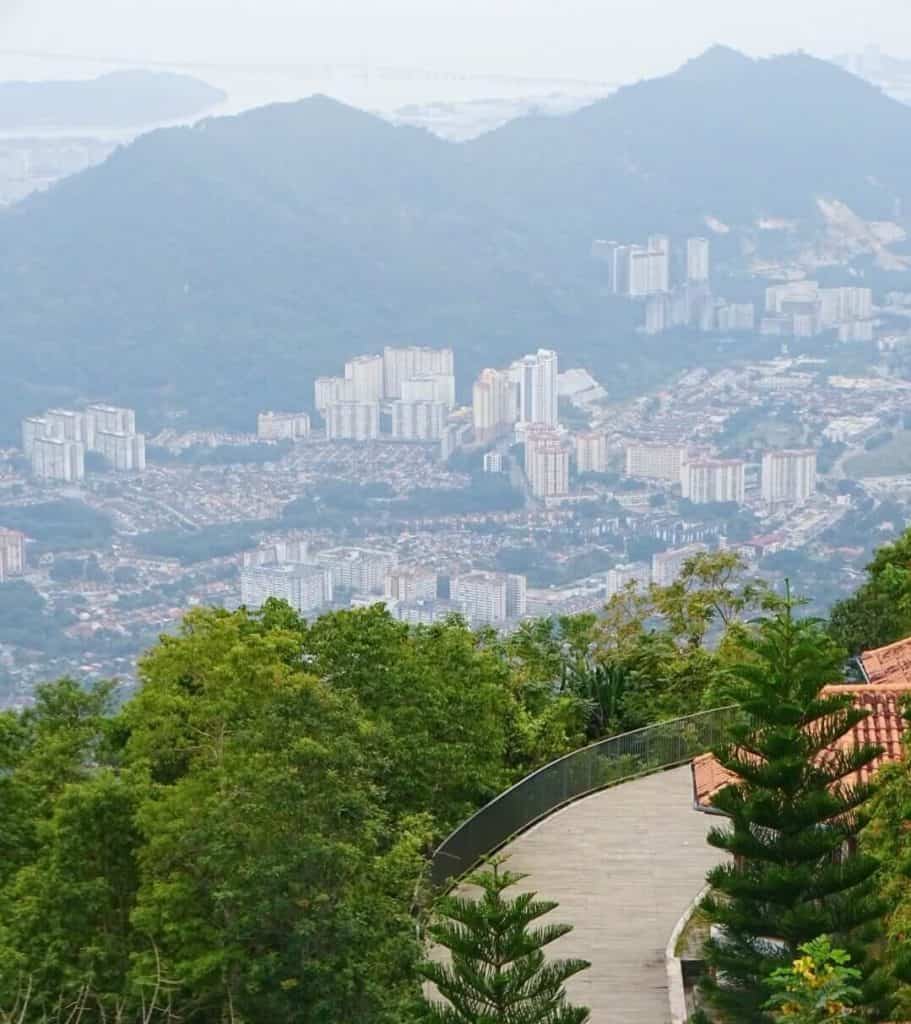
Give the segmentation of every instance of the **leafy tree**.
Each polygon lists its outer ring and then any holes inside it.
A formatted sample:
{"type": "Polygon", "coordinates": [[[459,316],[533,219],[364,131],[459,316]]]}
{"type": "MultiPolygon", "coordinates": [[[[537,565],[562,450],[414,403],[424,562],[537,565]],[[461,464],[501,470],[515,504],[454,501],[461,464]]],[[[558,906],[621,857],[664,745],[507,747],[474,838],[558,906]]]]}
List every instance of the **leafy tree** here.
{"type": "Polygon", "coordinates": [[[430,1020],[442,1024],[582,1024],[590,1018],[588,1009],[569,1005],[564,988],[567,980],[591,966],[587,961],[576,959],[547,961],[543,949],[572,930],[568,924],[531,925],[557,908],[558,903],[535,900],[536,893],[524,893],[513,898],[504,895],[508,889],[524,880],[526,876],[502,870],[501,861],[494,861],[489,869],[470,875],[466,882],[482,889],[478,900],[452,894],[439,899],[436,908],[437,918],[427,931],[435,944],[451,953],[451,963],[427,961],[419,967],[424,978],[431,982],[446,1002],[431,1001],[430,1020]]]}
{"type": "MultiPolygon", "coordinates": [[[[167,638],[142,662],[143,690],[124,711],[128,735],[124,756],[146,778],[147,792],[136,816],[142,842],[138,858],[142,878],[131,920],[139,933],[153,937],[169,978],[178,979],[189,1021],[248,1020],[333,1022],[340,1020],[400,1021],[409,1002],[417,999],[413,972],[417,949],[410,925],[409,898],[430,823],[395,812],[377,783],[383,767],[372,760],[374,727],[348,689],[313,675],[304,656],[302,624],[297,620],[265,623],[240,613],[201,612],[188,616],[181,637],[167,638]]],[[[152,950],[136,957],[136,974],[147,978],[154,970],[152,950]]],[[[281,608],[269,607],[266,618],[273,621],[281,608]]]]}
{"type": "Polygon", "coordinates": [[[665,618],[672,633],[694,646],[702,644],[709,629],[715,626],[726,629],[742,618],[745,613],[758,607],[767,590],[760,582],[741,579],[747,565],[735,551],[719,551],[695,556],[686,562],[678,579],[668,587],[653,587],[652,594],[655,610],[665,618]]]}
{"type": "Polygon", "coordinates": [[[896,1020],[908,1019],[911,1014],[911,897],[911,832],[911,765],[907,758],[899,762],[885,765],[879,769],[877,791],[871,804],[870,821],[863,835],[863,846],[883,864],[880,876],[881,895],[888,910],[885,921],[886,942],[882,952],[886,969],[897,981],[894,1016],[896,1020]]]}
{"type": "Polygon", "coordinates": [[[854,654],[888,644],[911,635],[911,530],[907,530],[895,543],[880,548],[867,570],[868,580],[853,596],[838,603],[833,609],[830,617],[832,634],[840,644],[854,654]]]}
{"type": "Polygon", "coordinates": [[[844,950],[834,949],[827,935],[801,945],[799,950],[801,954],[790,967],[777,969],[770,977],[773,994],[767,1005],[777,1024],[825,1024],[836,1021],[857,1022],[851,1008],[863,995],[857,984],[861,978],[861,971],[849,966],[851,958],[844,950]]]}
{"type": "Polygon", "coordinates": [[[853,780],[877,755],[876,747],[835,745],[865,717],[848,695],[822,694],[823,687],[839,676],[842,655],[815,620],[797,618],[790,599],[743,637],[744,661],[732,668],[733,690],[745,714],[730,744],[715,752],[720,763],[738,779],[714,797],[714,808],[727,816],[730,824],[711,830],[708,842],[734,859],[708,873],[712,894],[703,906],[721,933],[706,944],[706,959],[713,972],[704,985],[704,994],[722,1019],[744,1024],[757,1024],[771,1020],[766,1005],[772,993],[771,974],[795,959],[801,945],[828,933],[853,952],[858,950],[866,926],[876,923],[883,910],[875,895],[877,861],[866,854],[847,855],[856,844],[871,786],[853,780]]]}

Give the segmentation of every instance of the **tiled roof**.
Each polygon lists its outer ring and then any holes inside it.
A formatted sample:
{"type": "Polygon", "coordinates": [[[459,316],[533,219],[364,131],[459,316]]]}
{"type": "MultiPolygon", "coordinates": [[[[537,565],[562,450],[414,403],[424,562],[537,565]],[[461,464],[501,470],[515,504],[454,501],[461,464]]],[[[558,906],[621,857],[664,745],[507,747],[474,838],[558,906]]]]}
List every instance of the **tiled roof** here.
{"type": "Polygon", "coordinates": [[[868,682],[875,685],[890,683],[902,683],[911,684],[911,638],[906,638],[890,645],[862,654],[860,660],[868,682]]]}
{"type": "MultiPolygon", "coordinates": [[[[903,714],[903,699],[911,693],[911,680],[906,683],[884,683],[874,686],[866,684],[829,686],[823,692],[828,695],[850,693],[855,695],[855,705],[871,713],[837,742],[836,749],[847,749],[857,745],[871,744],[883,748],[882,755],[858,772],[852,782],[867,781],[883,763],[900,760],[903,752],[902,739],[906,724],[903,714]]],[[[737,778],[724,768],[710,753],[695,759],[692,766],[695,805],[700,809],[709,810],[718,792],[737,778]]]]}

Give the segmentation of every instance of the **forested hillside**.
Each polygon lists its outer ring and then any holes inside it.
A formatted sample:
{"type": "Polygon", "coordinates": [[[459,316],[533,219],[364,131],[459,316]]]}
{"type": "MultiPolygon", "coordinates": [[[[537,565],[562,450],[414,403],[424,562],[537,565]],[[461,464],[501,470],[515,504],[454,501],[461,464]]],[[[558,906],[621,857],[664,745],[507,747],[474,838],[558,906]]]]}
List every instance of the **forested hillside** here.
{"type": "MultiPolygon", "coordinates": [[[[911,163],[911,110],[831,65],[802,55],[757,61],[717,49],[666,78],[641,82],[568,117],[527,117],[468,144],[452,144],[318,97],[145,136],[104,163],[0,215],[0,342],[13,375],[0,419],[0,436],[12,439],[18,417],[54,405],[100,396],[137,407],[150,425],[181,412],[187,422],[248,428],[257,408],[309,406],[314,375],[337,370],[343,357],[392,343],[453,345],[462,387],[481,368],[545,343],[627,390],[711,357],[715,346],[704,338],[638,340],[633,332],[642,311],[606,292],[603,267],[589,258],[593,238],[643,239],[648,232],[703,234],[708,215],[736,227],[763,215],[796,217],[812,227],[816,196],[836,196],[867,218],[892,217],[897,201],[911,198],[903,169],[911,163]]],[[[739,251],[736,233],[715,237],[717,256],[739,251]]]]}

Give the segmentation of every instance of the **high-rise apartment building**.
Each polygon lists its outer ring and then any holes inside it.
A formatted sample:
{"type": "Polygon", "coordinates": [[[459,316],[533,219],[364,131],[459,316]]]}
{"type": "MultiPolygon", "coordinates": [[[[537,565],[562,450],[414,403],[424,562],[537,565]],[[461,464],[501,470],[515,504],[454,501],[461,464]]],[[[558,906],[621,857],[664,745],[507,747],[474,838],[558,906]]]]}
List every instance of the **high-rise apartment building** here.
{"type": "Polygon", "coordinates": [[[383,353],[384,397],[388,399],[403,398],[402,385],[404,381],[425,374],[430,374],[454,377],[454,360],[452,348],[436,349],[427,347],[412,346],[399,348],[386,346],[383,353]]]}
{"type": "Polygon", "coordinates": [[[103,456],[114,471],[143,471],[146,467],[146,457],[145,436],[141,434],[101,430],[96,430],[93,449],[103,456]]]}
{"type": "Polygon", "coordinates": [[[306,541],[297,539],[293,540],[278,541],[274,544],[243,553],[243,568],[249,568],[268,565],[301,563],[308,563],[308,546],[306,541]]]}
{"type": "Polygon", "coordinates": [[[576,434],[574,438],[576,467],[578,473],[603,473],[607,471],[608,465],[608,452],[607,437],[605,433],[598,431],[590,431],[576,434]]]}
{"type": "Polygon", "coordinates": [[[42,417],[27,417],[22,422],[22,446],[24,453],[27,457],[31,457],[35,439],[53,436],[50,425],[46,419],[42,417]]]}
{"type": "Polygon", "coordinates": [[[379,355],[361,355],[345,363],[345,379],[351,382],[351,393],[353,401],[363,403],[378,403],[384,396],[384,364],[383,357],[379,355]]]}
{"type": "Polygon", "coordinates": [[[78,441],[70,441],[49,437],[33,439],[31,457],[32,473],[37,478],[71,483],[83,480],[85,476],[85,445],[78,441]]]}
{"type": "Polygon", "coordinates": [[[364,441],[378,438],[380,433],[379,420],[379,404],[350,401],[332,403],[325,410],[327,437],[331,440],[351,440],[364,441]]]}
{"type": "Polygon", "coordinates": [[[86,410],[85,415],[88,422],[88,435],[85,439],[87,444],[90,449],[93,445],[92,433],[99,431],[130,434],[136,434],[136,423],[135,410],[103,404],[92,404],[86,410]]]}
{"type": "Polygon", "coordinates": [[[766,453],[762,458],[761,491],[763,500],[770,504],[803,504],[816,491],[817,481],[817,458],[815,450],[791,450],[766,453]]]}
{"type": "Polygon", "coordinates": [[[376,549],[354,548],[340,547],[317,553],[314,562],[331,571],[333,588],[348,590],[361,594],[382,593],[387,575],[397,564],[397,557],[394,552],[376,549]]]}
{"type": "Polygon", "coordinates": [[[700,237],[687,239],[687,280],[693,282],[707,282],[710,277],[710,243],[708,239],[700,237]]]}
{"type": "Polygon", "coordinates": [[[496,625],[525,616],[527,607],[527,583],[526,576],[476,571],[453,577],[450,586],[451,598],[461,609],[470,622],[475,625],[496,625]]]}
{"type": "Polygon", "coordinates": [[[350,402],[354,400],[354,382],[343,377],[320,377],[314,381],[314,401],[315,407],[321,415],[325,415],[325,410],[331,405],[341,402],[350,402]]]}
{"type": "Polygon", "coordinates": [[[557,431],[534,423],[525,432],[525,470],[530,490],[535,497],[544,498],[557,497],[567,494],[569,490],[569,474],[570,450],[565,440],[557,431]]]}
{"type": "Polygon", "coordinates": [[[489,368],[482,371],[473,388],[473,398],[472,409],[475,438],[480,443],[489,442],[507,431],[516,422],[518,415],[518,384],[512,377],[509,371],[501,371],[489,368]]]}
{"type": "Polygon", "coordinates": [[[305,439],[310,436],[311,426],[310,416],[305,413],[280,413],[268,411],[259,413],[257,419],[257,437],[261,440],[271,441],[286,440],[295,441],[305,439]]]}
{"type": "Polygon", "coordinates": [[[43,414],[43,418],[48,425],[47,436],[51,436],[59,439],[82,442],[89,448],[93,447],[94,425],[94,418],[91,414],[61,409],[52,409],[43,414]]]}
{"type": "Polygon", "coordinates": [[[32,461],[35,474],[46,479],[78,480],[84,478],[84,457],[86,450],[102,453],[116,470],[136,470],[145,468],[145,437],[135,431],[135,410],[95,403],[82,412],[63,409],[51,409],[41,417],[32,417],[24,420],[22,426],[23,448],[32,461]],[[71,447],[46,446],[36,455],[36,444],[39,440],[65,443],[71,447]]]}
{"type": "Polygon", "coordinates": [[[653,235],[648,237],[648,250],[656,256],[653,272],[655,276],[653,291],[668,292],[670,288],[670,269],[671,247],[670,240],[667,236],[659,235],[653,235]]]}
{"type": "Polygon", "coordinates": [[[700,459],[684,463],[681,472],[682,495],[695,504],[724,503],[732,502],[743,504],[745,497],[745,464],[738,460],[700,459]]]}
{"type": "Polygon", "coordinates": [[[705,544],[695,544],[653,555],[652,563],[652,582],[658,586],[670,586],[678,579],[686,563],[697,555],[708,550],[705,544]]]}
{"type": "Polygon", "coordinates": [[[484,453],[483,462],[483,471],[486,473],[499,474],[503,472],[504,468],[504,460],[503,456],[500,452],[493,451],[484,453]]]}
{"type": "Polygon", "coordinates": [[[435,601],[437,596],[438,580],[436,573],[420,567],[413,567],[393,570],[387,573],[385,580],[384,593],[387,600],[408,603],[428,601],[435,601]]]}
{"type": "Polygon", "coordinates": [[[678,445],[640,442],[629,445],[626,450],[626,475],[635,478],[664,480],[675,483],[681,482],[681,468],[687,457],[687,448],[678,445]]]}
{"type": "Polygon", "coordinates": [[[543,424],[554,427],[559,423],[558,402],[558,361],[557,352],[540,348],[536,354],[526,356],[512,365],[511,370],[512,379],[519,385],[519,421],[524,423],[543,424]]]}
{"type": "Polygon", "coordinates": [[[440,402],[409,400],[394,400],[390,405],[393,438],[407,440],[441,440],[446,427],[450,408],[448,404],[440,402]]]}
{"type": "Polygon", "coordinates": [[[451,408],[455,406],[455,379],[453,374],[443,374],[424,372],[403,380],[401,384],[401,400],[408,402],[423,402],[442,403],[451,408]]]}
{"type": "Polygon", "coordinates": [[[333,597],[332,574],[325,568],[313,565],[291,564],[279,564],[247,567],[241,571],[241,598],[243,605],[252,610],[261,608],[269,598],[284,600],[300,613],[312,612],[330,603],[333,597]]]}
{"type": "Polygon", "coordinates": [[[17,531],[0,528],[0,583],[12,577],[21,575],[25,568],[25,535],[17,531]]]}

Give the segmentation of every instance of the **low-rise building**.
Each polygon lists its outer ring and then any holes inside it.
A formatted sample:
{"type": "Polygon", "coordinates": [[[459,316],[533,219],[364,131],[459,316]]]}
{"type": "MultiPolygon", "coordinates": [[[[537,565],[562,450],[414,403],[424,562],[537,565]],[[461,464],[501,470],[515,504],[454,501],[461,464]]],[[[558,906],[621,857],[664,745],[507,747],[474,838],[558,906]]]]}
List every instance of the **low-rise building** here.
{"type": "Polygon", "coordinates": [[[271,441],[286,440],[295,441],[305,439],[310,435],[311,427],[310,416],[305,413],[280,413],[268,411],[259,413],[257,419],[257,437],[261,440],[271,441]]]}

